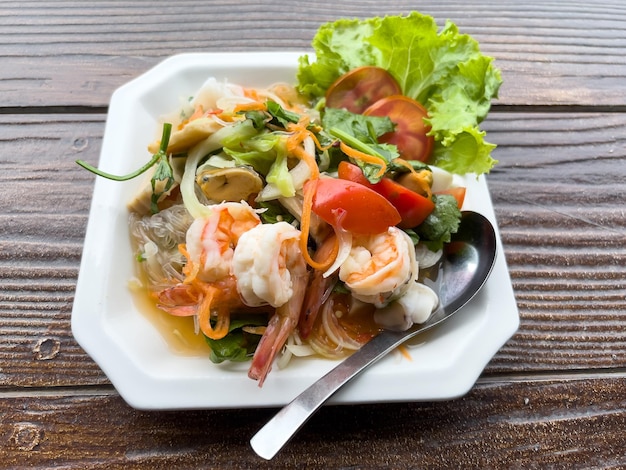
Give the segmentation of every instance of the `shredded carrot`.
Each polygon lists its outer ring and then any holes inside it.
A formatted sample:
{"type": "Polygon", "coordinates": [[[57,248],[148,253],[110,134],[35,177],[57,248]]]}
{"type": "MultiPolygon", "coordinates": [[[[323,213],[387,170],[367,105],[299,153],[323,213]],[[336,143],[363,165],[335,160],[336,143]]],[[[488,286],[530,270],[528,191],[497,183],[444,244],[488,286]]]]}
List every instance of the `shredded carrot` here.
{"type": "Polygon", "coordinates": [[[370,155],[355,149],[342,142],[340,144],[340,150],[348,156],[353,159],[380,166],[380,170],[376,174],[377,177],[382,177],[385,173],[387,169],[387,164],[383,158],[370,155]]]}
{"type": "Polygon", "coordinates": [[[319,167],[318,167],[314,157],[307,153],[301,146],[297,146],[291,150],[289,150],[289,140],[287,144],[289,153],[306,162],[311,172],[311,175],[310,179],[319,179],[319,167]]]}
{"type": "Polygon", "coordinates": [[[418,174],[414,167],[408,162],[402,158],[398,157],[393,160],[393,162],[408,169],[410,172],[417,175],[418,174]]]}
{"type": "Polygon", "coordinates": [[[307,137],[311,137],[318,148],[321,148],[319,142],[314,134],[308,129],[309,118],[305,116],[297,123],[291,123],[287,126],[287,130],[292,133],[287,140],[287,152],[306,162],[311,172],[309,180],[312,183],[305,185],[303,206],[300,227],[301,232],[299,245],[303,256],[307,264],[314,269],[324,271],[330,267],[335,260],[339,250],[339,238],[335,236],[335,244],[327,260],[321,261],[317,261],[312,258],[308,252],[308,239],[310,227],[313,197],[317,188],[317,184],[320,174],[315,157],[306,152],[303,146],[303,142],[307,137]]]}
{"type": "Polygon", "coordinates": [[[199,271],[199,265],[192,261],[189,253],[186,248],[186,244],[182,243],[178,245],[178,251],[185,257],[186,261],[185,265],[183,267],[183,273],[186,276],[183,282],[186,284],[191,284],[196,278],[199,271]]]}
{"type": "Polygon", "coordinates": [[[330,149],[333,145],[332,141],[329,145],[323,146],[322,146],[317,137],[312,131],[308,131],[317,148],[321,151],[324,151],[330,149]]]}
{"type": "Polygon", "coordinates": [[[195,263],[191,260],[185,244],[178,244],[179,252],[188,260],[183,269],[183,273],[186,277],[183,283],[189,285],[191,289],[199,294],[200,301],[196,311],[199,326],[204,335],[212,339],[219,339],[224,337],[228,333],[230,321],[230,316],[227,299],[237,290],[229,289],[227,284],[219,283],[209,283],[201,281],[197,277],[199,270],[199,263],[195,263]],[[215,308],[214,303],[218,303],[217,308],[217,321],[214,328],[211,324],[211,313],[215,308]]]}
{"type": "Polygon", "coordinates": [[[191,116],[184,120],[178,125],[177,129],[180,130],[184,128],[188,123],[196,119],[197,119],[201,118],[204,114],[204,110],[202,104],[197,104],[199,105],[196,105],[195,109],[191,116]]]}
{"type": "Polygon", "coordinates": [[[244,96],[245,96],[254,100],[258,102],[261,101],[260,96],[259,98],[258,90],[254,88],[244,88],[243,90],[244,96]]]}
{"type": "Polygon", "coordinates": [[[219,292],[219,290],[213,286],[201,285],[201,289],[203,293],[203,298],[198,310],[198,323],[203,334],[210,338],[215,340],[223,338],[228,333],[230,321],[229,311],[227,307],[221,307],[217,309],[217,321],[214,328],[210,321],[213,302],[219,292]]]}
{"type": "Polygon", "coordinates": [[[419,184],[422,191],[429,199],[432,195],[431,186],[428,181],[426,181],[422,175],[421,171],[419,172],[409,163],[405,160],[401,158],[395,158],[393,162],[406,168],[415,176],[416,180],[419,184]]]}
{"type": "Polygon", "coordinates": [[[412,358],[407,348],[403,345],[399,345],[397,349],[406,360],[412,361],[412,358]]]}
{"type": "Polygon", "coordinates": [[[311,172],[310,180],[319,178],[319,168],[314,156],[311,155],[306,152],[303,147],[303,143],[306,138],[314,135],[307,129],[308,121],[308,117],[304,117],[296,124],[291,122],[286,129],[292,133],[287,139],[286,146],[289,153],[306,162],[311,172]]]}
{"type": "Polygon", "coordinates": [[[332,147],[332,143],[326,146],[322,146],[317,137],[308,127],[310,123],[309,116],[303,116],[298,123],[292,123],[288,124],[287,129],[292,132],[297,133],[298,141],[301,142],[308,136],[312,139],[316,147],[321,151],[327,150],[332,147]]]}
{"type": "Polygon", "coordinates": [[[194,113],[190,116],[188,120],[191,121],[192,121],[199,118],[203,116],[204,112],[204,109],[202,105],[200,104],[198,104],[195,109],[194,113]]]}
{"type": "Polygon", "coordinates": [[[266,111],[267,107],[265,103],[258,101],[243,103],[236,105],[233,111],[235,113],[250,111],[266,111]]]}
{"type": "Polygon", "coordinates": [[[325,271],[332,265],[336,258],[339,250],[339,237],[335,237],[335,242],[332,250],[328,258],[324,261],[316,261],[308,254],[308,237],[310,229],[310,221],[312,209],[312,204],[313,196],[317,188],[317,180],[312,180],[312,183],[305,185],[304,192],[304,197],[300,228],[301,231],[299,243],[300,249],[307,264],[316,270],[325,271]]]}

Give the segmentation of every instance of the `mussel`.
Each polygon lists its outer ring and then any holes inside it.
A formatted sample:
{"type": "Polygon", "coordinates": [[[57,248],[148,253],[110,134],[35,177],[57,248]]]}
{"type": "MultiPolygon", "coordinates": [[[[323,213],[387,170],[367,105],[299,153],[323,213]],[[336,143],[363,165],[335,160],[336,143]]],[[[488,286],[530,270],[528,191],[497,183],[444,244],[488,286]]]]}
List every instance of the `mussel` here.
{"type": "Polygon", "coordinates": [[[204,194],[209,200],[219,202],[227,201],[234,202],[247,201],[252,195],[256,195],[263,187],[263,181],[259,174],[252,168],[245,166],[236,166],[234,167],[200,169],[196,175],[196,182],[204,194]]]}

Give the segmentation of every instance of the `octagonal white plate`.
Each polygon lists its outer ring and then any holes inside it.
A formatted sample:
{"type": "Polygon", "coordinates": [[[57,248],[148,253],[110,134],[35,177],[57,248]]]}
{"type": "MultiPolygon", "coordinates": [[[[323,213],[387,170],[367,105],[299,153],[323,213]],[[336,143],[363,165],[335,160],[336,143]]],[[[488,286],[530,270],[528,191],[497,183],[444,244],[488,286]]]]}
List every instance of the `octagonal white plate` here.
{"type": "MultiPolygon", "coordinates": [[[[72,316],[72,331],[77,341],[102,369],[128,404],[141,409],[230,408],[279,406],[286,403],[337,364],[333,361],[321,359],[295,359],[282,371],[275,366],[262,388],[246,376],[248,364],[213,364],[207,357],[182,355],[173,351],[148,316],[139,310],[128,287],[128,281],[135,273],[128,229],[126,204],[134,193],[137,181],[117,182],[96,178],[72,316]]],[[[411,360],[392,354],[375,365],[333,397],[331,403],[354,403],[439,400],[461,396],[471,388],[488,362],[518,328],[519,316],[498,233],[499,252],[493,273],[482,292],[457,315],[439,328],[424,335],[410,345],[411,360]]],[[[181,101],[192,95],[210,76],[249,86],[265,86],[277,81],[294,83],[299,53],[201,53],[173,56],[117,90],[111,98],[99,165],[102,170],[116,174],[126,174],[148,161],[147,144],[160,135],[159,118],[179,107],[181,101]]],[[[465,207],[483,213],[495,224],[495,218],[485,178],[468,177],[465,207]]]]}

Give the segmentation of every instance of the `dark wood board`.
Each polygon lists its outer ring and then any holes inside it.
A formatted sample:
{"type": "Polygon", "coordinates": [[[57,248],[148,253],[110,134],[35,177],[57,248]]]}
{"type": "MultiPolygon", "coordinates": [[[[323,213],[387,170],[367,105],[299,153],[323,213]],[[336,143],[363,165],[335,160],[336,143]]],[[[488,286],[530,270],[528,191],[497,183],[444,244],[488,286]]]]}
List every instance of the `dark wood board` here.
{"type": "Polygon", "coordinates": [[[626,444],[623,438],[623,424],[626,419],[625,377],[596,377],[581,375],[554,380],[482,381],[465,397],[448,402],[334,406],[322,409],[273,461],[267,463],[251,451],[247,441],[276,410],[143,412],[131,409],[107,389],[61,391],[44,394],[16,394],[0,398],[0,433],[3,443],[0,454],[5,465],[10,468],[109,468],[229,468],[233,469],[270,468],[296,469],[304,468],[621,468],[626,465],[626,444]]]}
{"type": "Polygon", "coordinates": [[[243,3],[234,8],[231,2],[176,1],[122,2],[29,2],[5,1],[0,4],[0,82],[0,106],[9,108],[74,106],[81,109],[107,106],[112,91],[170,55],[191,52],[309,51],[314,34],[321,24],[341,18],[367,17],[377,15],[406,14],[415,10],[432,15],[440,26],[448,19],[455,22],[462,31],[478,39],[484,52],[494,57],[505,78],[498,104],[510,106],[581,106],[626,107],[626,58],[623,53],[626,42],[626,6],[619,0],[583,3],[533,0],[524,3],[491,1],[483,2],[444,2],[400,0],[391,3],[369,0],[343,2],[321,1],[261,2],[243,3]]]}

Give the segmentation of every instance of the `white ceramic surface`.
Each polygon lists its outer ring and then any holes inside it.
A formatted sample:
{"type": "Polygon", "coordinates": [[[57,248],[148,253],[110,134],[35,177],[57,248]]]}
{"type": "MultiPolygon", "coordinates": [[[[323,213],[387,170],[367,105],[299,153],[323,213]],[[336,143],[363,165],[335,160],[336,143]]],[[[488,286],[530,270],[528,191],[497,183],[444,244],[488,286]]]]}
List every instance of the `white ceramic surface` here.
{"type": "MultiPolygon", "coordinates": [[[[134,193],[137,181],[115,182],[97,177],[95,186],[72,315],[72,331],[77,341],[103,370],[121,395],[131,406],[142,409],[227,408],[279,406],[285,404],[335,365],[334,361],[319,359],[296,359],[284,370],[274,367],[262,388],[246,374],[248,364],[213,364],[207,357],[191,357],[174,354],[153,324],[136,307],[128,287],[128,280],[134,275],[133,258],[128,232],[126,204],[134,193]]],[[[440,327],[413,341],[409,348],[412,360],[393,354],[383,359],[333,397],[330,403],[351,403],[440,400],[461,396],[471,388],[488,362],[518,328],[519,316],[498,233],[499,252],[492,276],[480,294],[456,316],[440,327]]],[[[191,95],[211,76],[244,85],[263,86],[278,81],[294,83],[299,53],[202,53],[173,56],[117,90],[111,98],[99,165],[102,170],[121,175],[137,168],[151,158],[145,146],[160,135],[159,117],[178,108],[182,100],[191,95]]],[[[481,212],[495,224],[495,218],[485,178],[469,177],[465,208],[481,212]]]]}

